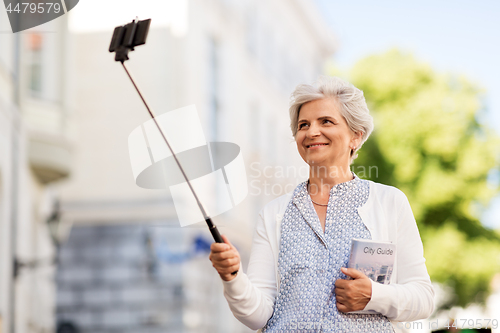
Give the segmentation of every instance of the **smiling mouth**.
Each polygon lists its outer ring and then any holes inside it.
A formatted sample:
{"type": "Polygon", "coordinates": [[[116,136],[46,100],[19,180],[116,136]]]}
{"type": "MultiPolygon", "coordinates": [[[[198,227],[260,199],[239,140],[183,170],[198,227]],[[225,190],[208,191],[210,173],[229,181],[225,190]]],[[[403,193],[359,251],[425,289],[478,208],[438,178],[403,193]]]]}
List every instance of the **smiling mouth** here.
{"type": "Polygon", "coordinates": [[[318,144],[310,145],[306,146],[306,148],[317,147],[321,146],[325,146],[329,144],[326,143],[322,143],[324,144],[318,144]]]}

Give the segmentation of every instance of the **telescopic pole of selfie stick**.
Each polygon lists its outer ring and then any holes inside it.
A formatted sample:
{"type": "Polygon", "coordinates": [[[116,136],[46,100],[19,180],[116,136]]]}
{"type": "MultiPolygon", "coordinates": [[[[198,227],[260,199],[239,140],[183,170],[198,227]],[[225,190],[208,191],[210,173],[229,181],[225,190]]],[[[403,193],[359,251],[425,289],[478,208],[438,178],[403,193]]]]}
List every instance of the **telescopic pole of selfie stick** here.
{"type": "MultiPolygon", "coordinates": [[[[143,96],[124,63],[128,59],[128,52],[134,50],[134,47],[145,44],[151,21],[151,19],[140,21],[135,20],[123,26],[119,26],[115,28],[109,49],[109,52],[116,52],[115,61],[120,61],[124,69],[157,127],[162,137],[167,145],[190,189],[193,194],[206,222],[209,229],[216,243],[224,243],[224,242],[217,228],[213,223],[207,212],[195,192],[186,174],[169,143],[164,133],[156,119],[156,117],[143,96]]],[[[238,270],[231,274],[233,275],[237,274],[238,270]]]]}

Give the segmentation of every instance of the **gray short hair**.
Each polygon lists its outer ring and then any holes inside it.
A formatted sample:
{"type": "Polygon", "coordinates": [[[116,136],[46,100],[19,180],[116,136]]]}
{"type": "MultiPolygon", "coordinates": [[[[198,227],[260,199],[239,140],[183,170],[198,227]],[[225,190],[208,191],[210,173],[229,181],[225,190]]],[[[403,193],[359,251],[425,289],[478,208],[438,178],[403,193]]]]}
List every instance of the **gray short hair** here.
{"type": "Polygon", "coordinates": [[[357,152],[370,135],[373,129],[373,119],[370,114],[362,91],[352,85],[352,84],[337,77],[321,76],[313,85],[303,84],[297,86],[291,96],[290,106],[289,110],[291,122],[291,128],[294,139],[298,130],[298,120],[300,109],[305,103],[330,97],[336,99],[340,106],[340,111],[350,129],[356,133],[363,132],[360,145],[356,147],[356,151],[351,151],[351,163],[357,156],[357,152]]]}

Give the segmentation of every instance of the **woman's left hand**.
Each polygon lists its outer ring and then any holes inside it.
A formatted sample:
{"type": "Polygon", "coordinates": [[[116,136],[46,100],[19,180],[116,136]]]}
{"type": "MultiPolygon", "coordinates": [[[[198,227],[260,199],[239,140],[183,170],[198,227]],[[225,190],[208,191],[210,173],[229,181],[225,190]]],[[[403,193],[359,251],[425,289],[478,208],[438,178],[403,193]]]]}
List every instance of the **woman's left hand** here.
{"type": "Polygon", "coordinates": [[[363,310],[368,302],[370,301],[372,292],[371,281],[368,277],[358,270],[351,268],[341,268],[341,271],[354,279],[352,280],[337,279],[335,283],[336,303],[338,310],[342,312],[347,312],[363,310]]]}

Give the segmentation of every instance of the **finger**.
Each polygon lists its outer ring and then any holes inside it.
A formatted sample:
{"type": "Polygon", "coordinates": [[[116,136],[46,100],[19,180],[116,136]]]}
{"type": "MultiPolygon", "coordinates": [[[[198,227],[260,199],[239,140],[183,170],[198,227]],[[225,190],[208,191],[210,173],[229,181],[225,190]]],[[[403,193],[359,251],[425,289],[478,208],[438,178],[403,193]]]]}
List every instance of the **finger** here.
{"type": "Polygon", "coordinates": [[[220,275],[221,274],[230,274],[235,271],[238,271],[240,267],[239,263],[235,264],[234,264],[226,266],[220,267],[216,267],[216,268],[220,275]]]}
{"type": "Polygon", "coordinates": [[[341,300],[337,299],[337,307],[339,307],[339,305],[345,307],[343,308],[347,308],[349,307],[348,303],[349,304],[345,299],[341,300]]]}
{"type": "Polygon", "coordinates": [[[240,266],[240,264],[238,263],[236,264],[235,264],[227,268],[227,272],[228,274],[232,274],[234,272],[239,270],[240,266]]]}
{"type": "Polygon", "coordinates": [[[222,262],[229,259],[234,259],[239,261],[240,259],[239,255],[237,252],[229,251],[225,251],[227,252],[213,253],[211,255],[212,261],[221,262],[222,262]]]}
{"type": "Polygon", "coordinates": [[[342,304],[344,304],[346,301],[346,297],[345,299],[344,295],[338,294],[336,294],[336,298],[337,302],[338,302],[342,304]]]}
{"type": "Polygon", "coordinates": [[[336,295],[335,296],[338,301],[341,301],[342,304],[345,304],[349,302],[350,300],[349,294],[346,292],[339,292],[341,293],[336,293],[336,295]]]}
{"type": "Polygon", "coordinates": [[[353,278],[354,279],[362,278],[366,278],[366,275],[365,275],[360,271],[356,269],[352,268],[346,268],[342,267],[341,270],[344,274],[349,276],[353,278]]]}
{"type": "Polygon", "coordinates": [[[221,256],[225,253],[212,253],[211,260],[213,262],[221,262],[227,259],[229,259],[230,258],[226,257],[221,256]]]}
{"type": "Polygon", "coordinates": [[[335,287],[339,289],[345,289],[350,281],[342,279],[337,279],[335,282],[335,287]]]}
{"type": "Polygon", "coordinates": [[[225,244],[227,244],[231,247],[229,248],[235,249],[235,248],[232,244],[227,237],[228,236],[222,235],[221,236],[225,244]]]}
{"type": "Polygon", "coordinates": [[[239,267],[239,265],[233,265],[223,266],[215,264],[213,266],[217,271],[220,274],[229,274],[236,270],[235,267],[239,267]]]}
{"type": "Polygon", "coordinates": [[[227,266],[232,269],[232,268],[236,266],[239,267],[240,261],[238,258],[231,258],[233,259],[229,259],[225,262],[226,266],[227,266]]]}
{"type": "Polygon", "coordinates": [[[239,257],[239,256],[236,252],[232,251],[226,251],[222,252],[217,252],[212,254],[212,258],[213,258],[216,260],[220,261],[233,258],[239,257]]]}
{"type": "Polygon", "coordinates": [[[211,246],[211,251],[214,252],[222,252],[230,250],[230,245],[222,243],[212,243],[211,246]]]}
{"type": "Polygon", "coordinates": [[[336,303],[337,309],[341,312],[347,312],[348,310],[348,308],[343,304],[338,302],[336,303]]]}
{"type": "Polygon", "coordinates": [[[237,258],[231,258],[223,260],[219,261],[214,262],[219,266],[223,268],[234,266],[239,264],[239,259],[237,258]]]}

